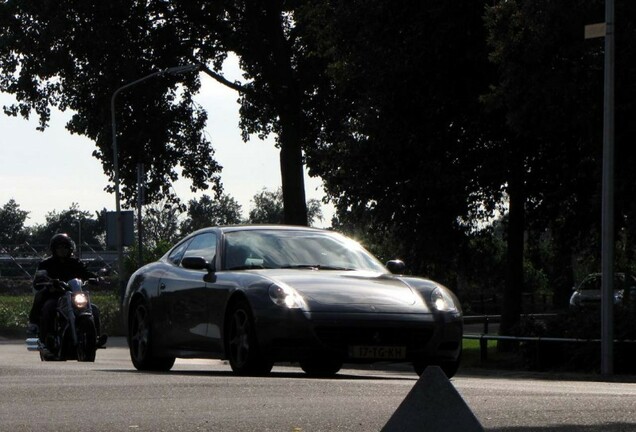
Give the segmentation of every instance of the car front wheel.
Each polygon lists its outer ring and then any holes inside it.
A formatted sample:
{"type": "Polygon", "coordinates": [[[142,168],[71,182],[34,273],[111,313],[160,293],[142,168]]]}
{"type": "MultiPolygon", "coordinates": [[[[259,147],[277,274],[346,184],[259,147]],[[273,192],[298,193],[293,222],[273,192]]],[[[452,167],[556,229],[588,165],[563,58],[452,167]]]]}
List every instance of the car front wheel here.
{"type": "Polygon", "coordinates": [[[248,304],[244,301],[239,301],[232,309],[227,327],[227,353],[232,370],[239,375],[265,375],[269,373],[273,367],[273,363],[261,355],[256,335],[253,318],[248,304]]]}

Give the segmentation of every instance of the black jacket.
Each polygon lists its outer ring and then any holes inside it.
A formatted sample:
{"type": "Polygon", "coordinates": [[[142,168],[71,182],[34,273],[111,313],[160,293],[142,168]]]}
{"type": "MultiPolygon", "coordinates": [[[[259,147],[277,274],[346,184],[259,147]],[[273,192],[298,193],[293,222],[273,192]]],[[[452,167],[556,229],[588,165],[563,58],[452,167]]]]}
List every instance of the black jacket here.
{"type": "MultiPolygon", "coordinates": [[[[84,264],[79,259],[72,257],[67,258],[63,260],[57,257],[52,256],[45,259],[39,263],[37,270],[46,270],[49,278],[56,279],[66,282],[75,278],[79,278],[84,280],[92,278],[97,278],[96,274],[88,270],[84,264]]],[[[34,280],[34,287],[37,291],[41,286],[35,285],[36,280],[34,280]]]]}

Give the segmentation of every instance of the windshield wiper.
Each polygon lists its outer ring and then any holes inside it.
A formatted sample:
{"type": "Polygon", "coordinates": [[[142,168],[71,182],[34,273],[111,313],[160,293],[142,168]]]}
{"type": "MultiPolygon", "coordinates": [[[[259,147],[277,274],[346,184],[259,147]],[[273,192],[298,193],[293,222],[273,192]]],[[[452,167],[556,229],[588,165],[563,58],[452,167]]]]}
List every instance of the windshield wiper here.
{"type": "Polygon", "coordinates": [[[281,269],[303,269],[326,270],[330,270],[349,271],[356,270],[351,268],[336,266],[330,266],[315,264],[298,264],[294,265],[280,266],[281,269]]]}
{"type": "Polygon", "coordinates": [[[249,265],[244,265],[236,266],[229,268],[225,269],[230,271],[235,270],[240,270],[261,269],[271,269],[271,267],[267,267],[263,265],[251,264],[247,264],[249,265]]]}

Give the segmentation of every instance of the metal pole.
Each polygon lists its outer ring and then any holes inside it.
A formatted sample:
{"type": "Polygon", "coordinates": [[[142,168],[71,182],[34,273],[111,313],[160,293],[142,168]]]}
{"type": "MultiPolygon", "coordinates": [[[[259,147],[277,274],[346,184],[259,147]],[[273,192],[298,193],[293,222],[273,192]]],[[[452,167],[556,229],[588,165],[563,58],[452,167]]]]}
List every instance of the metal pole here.
{"type": "Polygon", "coordinates": [[[80,259],[81,261],[82,255],[82,233],[81,222],[81,218],[78,218],[78,259],[80,259]]]}
{"type": "Polygon", "coordinates": [[[119,284],[119,290],[120,300],[123,300],[123,271],[124,267],[123,262],[123,239],[121,213],[119,174],[117,141],[115,107],[115,98],[122,88],[118,88],[113,94],[111,98],[111,113],[113,162],[113,166],[115,189],[116,213],[116,225],[117,261],[117,268],[119,284]]]}
{"type": "Polygon", "coordinates": [[[613,375],[613,302],[614,227],[614,99],[614,0],[606,0],[605,68],[604,81],[604,122],[603,155],[602,202],[602,269],[601,354],[601,373],[605,376],[613,375]]]}
{"type": "Polygon", "coordinates": [[[142,207],[144,199],[143,194],[143,190],[144,166],[142,163],[138,163],[137,168],[137,207],[138,213],[137,220],[138,242],[138,265],[140,268],[143,264],[143,234],[142,211],[142,207]]]}
{"type": "Polygon", "coordinates": [[[178,74],[199,69],[199,65],[186,65],[169,68],[154,72],[119,88],[114,92],[111,98],[111,114],[112,136],[113,162],[114,179],[116,207],[116,237],[118,257],[118,269],[120,285],[120,298],[122,301],[125,287],[123,257],[123,228],[121,211],[120,190],[120,184],[118,160],[117,135],[116,130],[115,101],[117,95],[123,90],[157,75],[170,74],[178,74]]]}

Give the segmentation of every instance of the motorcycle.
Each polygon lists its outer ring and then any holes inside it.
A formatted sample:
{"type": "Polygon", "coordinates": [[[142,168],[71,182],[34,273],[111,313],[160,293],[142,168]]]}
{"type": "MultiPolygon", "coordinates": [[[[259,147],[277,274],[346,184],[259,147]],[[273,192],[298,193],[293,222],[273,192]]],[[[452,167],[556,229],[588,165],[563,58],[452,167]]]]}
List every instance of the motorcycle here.
{"type": "Polygon", "coordinates": [[[90,280],[84,282],[80,279],[73,279],[67,282],[55,280],[46,283],[48,289],[63,291],[58,300],[53,327],[48,340],[48,349],[37,337],[25,339],[28,351],[39,351],[41,361],[56,361],[77,360],[81,362],[94,362],[97,348],[96,335],[96,330],[89,293],[86,288],[98,281],[90,280]]]}

